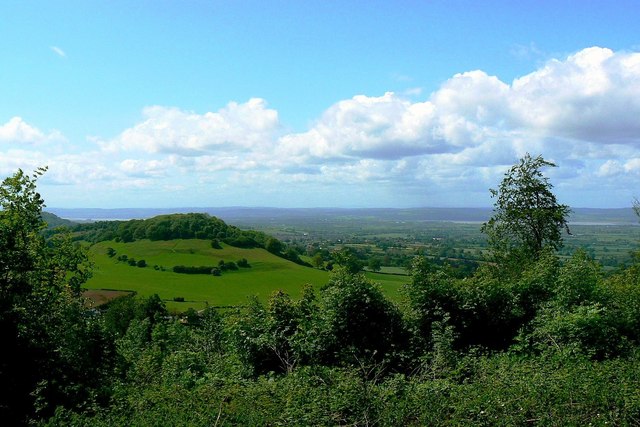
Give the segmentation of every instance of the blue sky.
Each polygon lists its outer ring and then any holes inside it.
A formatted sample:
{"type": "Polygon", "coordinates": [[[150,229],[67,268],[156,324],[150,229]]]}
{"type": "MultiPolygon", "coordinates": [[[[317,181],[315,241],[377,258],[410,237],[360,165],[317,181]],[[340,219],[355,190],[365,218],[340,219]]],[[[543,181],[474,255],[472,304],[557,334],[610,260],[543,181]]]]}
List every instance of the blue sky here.
{"type": "Polygon", "coordinates": [[[640,176],[640,3],[636,1],[489,1],[365,1],[110,1],[106,2],[64,1],[30,2],[8,1],[0,2],[0,174],[7,177],[18,169],[31,170],[46,164],[50,169],[40,182],[41,191],[49,207],[312,206],[377,207],[442,206],[491,206],[488,188],[496,188],[505,170],[527,152],[555,161],[558,167],[547,172],[561,201],[576,207],[625,207],[640,195],[636,185],[640,176]]]}

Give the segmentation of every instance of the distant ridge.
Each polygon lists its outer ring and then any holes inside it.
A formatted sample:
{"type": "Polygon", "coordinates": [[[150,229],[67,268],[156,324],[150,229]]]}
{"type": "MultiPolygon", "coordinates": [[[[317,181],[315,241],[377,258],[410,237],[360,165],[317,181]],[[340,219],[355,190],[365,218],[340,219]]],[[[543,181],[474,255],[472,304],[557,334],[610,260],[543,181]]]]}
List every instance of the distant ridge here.
{"type": "MultiPolygon", "coordinates": [[[[46,210],[62,218],[74,221],[92,221],[142,219],[173,213],[206,213],[229,222],[255,219],[284,221],[291,219],[311,218],[319,220],[330,218],[360,218],[365,217],[391,221],[444,221],[467,222],[483,222],[489,219],[492,213],[492,208],[281,208],[259,207],[184,207],[180,208],[125,208],[113,209],[79,208],[74,209],[60,208],[47,208],[46,210]]],[[[638,218],[631,208],[602,209],[598,208],[574,208],[570,218],[570,223],[609,224],[611,225],[638,224],[638,218]]]]}

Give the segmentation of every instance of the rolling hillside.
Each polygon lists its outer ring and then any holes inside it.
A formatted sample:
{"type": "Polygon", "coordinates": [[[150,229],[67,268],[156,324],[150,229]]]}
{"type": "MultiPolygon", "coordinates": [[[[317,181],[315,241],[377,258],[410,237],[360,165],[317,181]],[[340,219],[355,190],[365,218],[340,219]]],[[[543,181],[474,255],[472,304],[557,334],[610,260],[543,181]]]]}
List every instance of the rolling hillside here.
{"type": "MultiPolygon", "coordinates": [[[[222,249],[212,249],[210,241],[195,239],[161,241],[140,240],[127,243],[111,241],[98,242],[89,248],[90,259],[95,265],[93,277],[85,284],[86,289],[131,290],[145,297],[156,293],[165,301],[170,309],[182,311],[190,307],[198,309],[207,305],[221,307],[243,305],[252,294],[265,301],[274,291],[281,289],[295,297],[299,296],[304,284],[310,284],[317,289],[327,283],[329,275],[326,271],[305,267],[276,256],[261,248],[244,249],[222,244],[222,249]],[[208,274],[176,274],[171,270],[175,265],[194,266],[217,266],[220,260],[235,262],[243,258],[247,259],[251,268],[241,268],[235,271],[226,271],[219,277],[208,274]],[[142,268],[117,260],[122,255],[138,260],[145,260],[147,266],[142,268]],[[108,256],[108,248],[115,250],[115,256],[108,256]],[[175,302],[174,298],[184,298],[184,302],[175,302]]],[[[407,281],[407,277],[389,275],[371,274],[372,279],[377,282],[390,297],[397,299],[401,285],[407,281]]]]}

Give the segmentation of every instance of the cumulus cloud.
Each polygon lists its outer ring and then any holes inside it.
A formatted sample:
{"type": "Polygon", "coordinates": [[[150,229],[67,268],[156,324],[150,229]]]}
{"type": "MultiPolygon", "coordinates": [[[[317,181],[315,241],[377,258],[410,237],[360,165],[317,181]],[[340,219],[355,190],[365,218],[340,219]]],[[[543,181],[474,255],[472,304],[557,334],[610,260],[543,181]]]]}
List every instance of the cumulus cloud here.
{"type": "Polygon", "coordinates": [[[609,49],[593,47],[581,51],[563,61],[555,60],[549,62],[541,69],[515,80],[511,86],[510,105],[513,115],[517,120],[515,125],[542,131],[547,134],[603,143],[637,143],[640,137],[640,53],[615,53],[609,49]]]}
{"type": "MultiPolygon", "coordinates": [[[[14,151],[13,155],[40,167],[39,159],[49,159],[53,178],[61,183],[80,183],[89,179],[117,182],[118,188],[154,186],[175,191],[197,185],[204,196],[213,184],[217,192],[236,190],[243,185],[251,185],[266,194],[287,193],[293,185],[317,188],[332,186],[365,186],[411,189],[413,195],[424,190],[447,198],[447,191],[487,193],[487,189],[495,186],[506,169],[525,153],[541,154],[561,167],[551,172],[560,182],[557,188],[613,183],[614,179],[637,177],[640,168],[640,53],[616,52],[605,48],[591,47],[564,58],[551,60],[529,74],[508,82],[477,69],[454,75],[428,96],[418,99],[419,92],[383,94],[379,96],[357,95],[329,106],[308,129],[301,132],[287,132],[280,123],[278,112],[268,107],[265,100],[256,98],[243,102],[231,102],[217,111],[200,113],[164,106],[144,108],[142,120],[110,140],[97,141],[100,154],[46,157],[44,149],[36,154],[14,151]]],[[[58,132],[45,133],[15,117],[0,127],[0,141],[28,145],[63,138],[58,132]]],[[[8,153],[0,151],[2,165],[18,165],[8,153]]]]}
{"type": "Polygon", "coordinates": [[[4,176],[10,175],[20,168],[26,171],[35,170],[40,167],[46,166],[46,157],[40,153],[32,153],[31,151],[11,149],[3,152],[0,151],[0,173],[4,176]]]}
{"type": "Polygon", "coordinates": [[[615,52],[604,48],[592,47],[561,60],[553,59],[536,71],[507,83],[478,69],[454,75],[426,99],[418,101],[404,95],[389,92],[379,96],[358,95],[331,105],[306,132],[285,134],[280,125],[277,111],[267,108],[266,101],[258,98],[242,103],[232,102],[218,111],[201,114],[160,106],[145,108],[143,121],[124,131],[116,138],[101,145],[110,152],[135,151],[194,158],[192,165],[196,170],[211,173],[222,170],[255,170],[266,168],[281,172],[319,174],[327,164],[353,167],[363,160],[389,161],[438,156],[454,165],[485,166],[510,164],[526,152],[540,153],[565,159],[582,157],[605,158],[600,147],[608,145],[634,145],[640,141],[640,53],[615,52]]]}
{"type": "Polygon", "coordinates": [[[37,128],[28,124],[20,117],[17,116],[12,118],[6,123],[4,125],[0,125],[0,143],[15,143],[30,144],[48,142],[57,142],[62,141],[65,139],[59,131],[52,131],[46,134],[37,128]]]}
{"type": "Polygon", "coordinates": [[[112,141],[102,144],[107,151],[141,151],[155,153],[175,153],[183,155],[198,155],[217,150],[255,150],[271,143],[274,133],[279,129],[278,112],[267,108],[264,99],[254,98],[245,103],[232,102],[217,112],[208,112],[204,114],[183,111],[177,108],[157,106],[145,108],[143,112],[144,121],[125,131],[112,141]]]}
{"type": "Polygon", "coordinates": [[[353,158],[391,159],[448,153],[453,161],[509,163],[525,152],[572,151],[575,144],[638,144],[640,137],[640,53],[615,53],[608,49],[594,47],[583,50],[563,60],[552,60],[537,71],[515,80],[510,84],[479,70],[457,74],[447,81],[424,102],[412,102],[390,92],[380,97],[357,96],[337,103],[328,109],[311,129],[303,133],[282,136],[279,150],[300,161],[353,158]]]}
{"type": "Polygon", "coordinates": [[[283,155],[288,154],[302,159],[315,158],[323,159],[356,157],[361,158],[380,158],[395,159],[404,157],[441,151],[445,145],[441,143],[439,136],[433,132],[434,106],[430,101],[413,103],[390,92],[380,97],[356,96],[349,100],[341,101],[328,109],[312,129],[305,133],[286,135],[279,140],[279,153],[283,155]]]}

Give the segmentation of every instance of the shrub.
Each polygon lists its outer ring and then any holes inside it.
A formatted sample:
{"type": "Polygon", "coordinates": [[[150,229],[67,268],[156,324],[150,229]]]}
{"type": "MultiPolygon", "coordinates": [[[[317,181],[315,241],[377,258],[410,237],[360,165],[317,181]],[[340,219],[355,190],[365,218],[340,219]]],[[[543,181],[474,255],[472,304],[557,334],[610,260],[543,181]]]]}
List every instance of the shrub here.
{"type": "Polygon", "coordinates": [[[212,274],[212,270],[217,267],[209,266],[187,266],[180,265],[172,267],[173,272],[183,274],[212,274]]]}
{"type": "Polygon", "coordinates": [[[385,297],[380,288],[370,281],[362,274],[352,274],[342,267],[333,271],[329,285],[321,293],[320,329],[324,342],[323,348],[324,358],[327,363],[360,363],[360,361],[375,362],[399,362],[400,353],[408,346],[408,334],[399,309],[385,297]]]}

